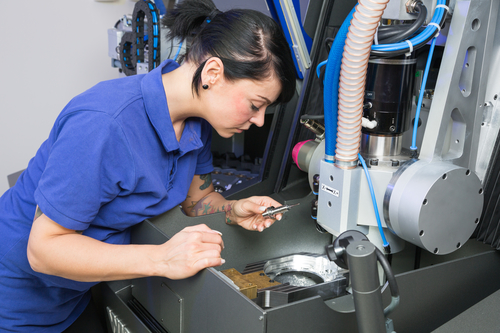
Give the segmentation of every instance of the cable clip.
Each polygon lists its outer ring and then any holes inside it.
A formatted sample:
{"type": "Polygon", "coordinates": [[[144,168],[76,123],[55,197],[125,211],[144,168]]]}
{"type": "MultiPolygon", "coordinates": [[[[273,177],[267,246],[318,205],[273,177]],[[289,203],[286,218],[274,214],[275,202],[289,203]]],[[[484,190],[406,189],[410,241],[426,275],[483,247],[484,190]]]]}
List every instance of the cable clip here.
{"type": "Polygon", "coordinates": [[[427,26],[435,26],[437,29],[436,35],[433,37],[436,38],[440,35],[439,34],[441,29],[440,25],[434,22],[430,22],[427,26]]]}
{"type": "Polygon", "coordinates": [[[409,52],[408,52],[404,55],[409,56],[410,56],[413,51],[413,45],[411,41],[409,40],[405,40],[406,44],[407,42],[409,46],[409,52]]]}
{"type": "Polygon", "coordinates": [[[450,8],[444,4],[440,4],[435,7],[436,9],[438,8],[442,8],[446,10],[448,12],[450,12],[450,8]]]}

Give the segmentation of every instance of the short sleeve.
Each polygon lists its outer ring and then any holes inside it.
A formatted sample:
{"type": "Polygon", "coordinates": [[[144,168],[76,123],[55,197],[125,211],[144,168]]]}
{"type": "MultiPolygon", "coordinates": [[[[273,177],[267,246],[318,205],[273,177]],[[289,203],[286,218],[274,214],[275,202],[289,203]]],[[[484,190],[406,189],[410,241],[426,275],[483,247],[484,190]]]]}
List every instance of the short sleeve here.
{"type": "Polygon", "coordinates": [[[201,125],[201,139],[203,143],[203,147],[200,149],[200,153],[198,155],[197,161],[197,165],[195,170],[195,174],[200,175],[210,173],[213,171],[213,159],[211,149],[212,127],[208,122],[202,120],[201,125]]]}
{"type": "Polygon", "coordinates": [[[131,191],[135,183],[134,176],[134,164],[126,138],[121,128],[112,116],[102,112],[90,111],[79,111],[68,114],[59,119],[49,139],[52,143],[45,169],[41,177],[35,192],[35,201],[45,215],[66,228],[74,230],[86,230],[97,214],[102,206],[109,202],[122,193],[131,191]]]}

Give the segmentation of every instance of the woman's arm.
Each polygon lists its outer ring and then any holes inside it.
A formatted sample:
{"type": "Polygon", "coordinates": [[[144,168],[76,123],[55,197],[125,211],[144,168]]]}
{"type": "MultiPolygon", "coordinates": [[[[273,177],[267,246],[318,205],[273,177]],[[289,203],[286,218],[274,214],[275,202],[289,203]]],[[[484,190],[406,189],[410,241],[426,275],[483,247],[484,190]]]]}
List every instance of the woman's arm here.
{"type": "MultiPolygon", "coordinates": [[[[225,212],[225,219],[227,224],[237,224],[249,230],[255,230],[262,231],[272,225],[275,220],[262,217],[262,214],[268,206],[281,206],[281,204],[269,197],[263,196],[256,196],[239,200],[227,200],[219,193],[214,190],[210,174],[204,175],[195,175],[192,182],[186,199],[181,205],[186,214],[190,216],[197,216],[219,212],[225,212]]],[[[281,214],[278,214],[277,220],[281,220],[281,214]]]]}
{"type": "Polygon", "coordinates": [[[225,261],[219,256],[223,246],[221,234],[205,225],[201,225],[185,228],[162,245],[120,245],[108,244],[83,235],[77,231],[66,229],[49,218],[37,207],[37,210],[29,238],[27,251],[28,259],[33,270],[47,274],[59,276],[77,281],[92,282],[127,279],[150,276],[162,276],[172,279],[180,279],[192,276],[204,268],[222,265],[225,261]]]}

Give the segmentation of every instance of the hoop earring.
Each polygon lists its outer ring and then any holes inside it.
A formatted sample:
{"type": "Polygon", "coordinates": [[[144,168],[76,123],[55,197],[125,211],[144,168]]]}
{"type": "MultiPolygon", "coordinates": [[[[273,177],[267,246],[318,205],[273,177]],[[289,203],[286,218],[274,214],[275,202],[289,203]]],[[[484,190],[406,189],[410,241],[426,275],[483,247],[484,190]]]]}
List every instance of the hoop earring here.
{"type": "Polygon", "coordinates": [[[206,90],[210,87],[206,84],[205,84],[201,86],[203,87],[202,88],[205,90],[206,90]]]}

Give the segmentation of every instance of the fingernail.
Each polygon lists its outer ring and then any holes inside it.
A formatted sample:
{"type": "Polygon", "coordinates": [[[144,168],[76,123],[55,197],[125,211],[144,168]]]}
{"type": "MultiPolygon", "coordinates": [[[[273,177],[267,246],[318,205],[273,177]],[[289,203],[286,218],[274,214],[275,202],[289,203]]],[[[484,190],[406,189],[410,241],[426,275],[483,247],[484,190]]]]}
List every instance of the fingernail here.
{"type": "Polygon", "coordinates": [[[264,211],[268,208],[263,206],[262,206],[258,209],[261,211],[264,211]]]}
{"type": "Polygon", "coordinates": [[[279,215],[279,217],[278,215],[276,219],[279,221],[282,219],[282,215],[279,215]]]}
{"type": "Polygon", "coordinates": [[[253,229],[256,230],[257,229],[257,225],[253,225],[253,229]]]}
{"type": "Polygon", "coordinates": [[[223,265],[226,261],[225,260],[221,258],[221,265],[223,265]]]}
{"type": "Polygon", "coordinates": [[[211,231],[216,233],[220,235],[220,236],[224,235],[219,231],[215,230],[211,230],[211,231]]]}
{"type": "Polygon", "coordinates": [[[269,228],[271,224],[272,223],[268,222],[265,224],[266,228],[269,228]]]}

